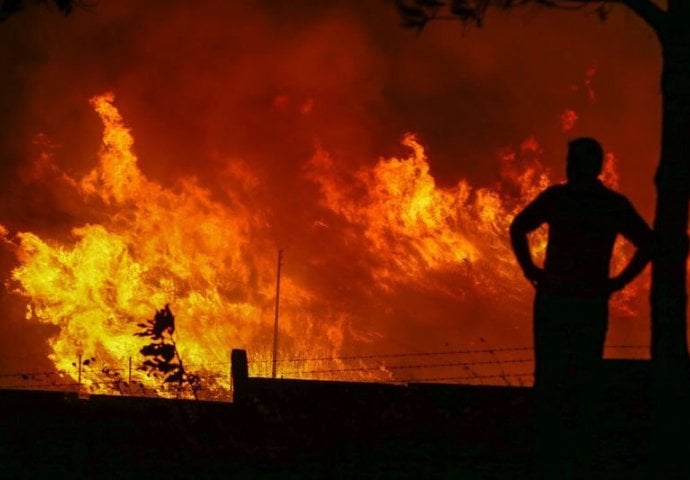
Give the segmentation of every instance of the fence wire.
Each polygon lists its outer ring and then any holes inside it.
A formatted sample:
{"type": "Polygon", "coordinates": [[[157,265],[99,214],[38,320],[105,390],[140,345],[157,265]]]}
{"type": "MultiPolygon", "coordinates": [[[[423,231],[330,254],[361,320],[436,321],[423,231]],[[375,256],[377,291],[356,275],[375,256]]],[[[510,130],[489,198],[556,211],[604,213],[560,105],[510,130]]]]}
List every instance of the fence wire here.
{"type": "MultiPolygon", "coordinates": [[[[290,358],[277,358],[279,378],[312,378],[320,380],[337,380],[388,383],[406,383],[415,382],[488,383],[495,379],[511,386],[516,382],[522,386],[523,380],[532,378],[532,372],[514,371],[507,367],[532,363],[533,346],[518,347],[465,349],[449,350],[326,356],[297,356],[290,358]],[[441,370],[442,375],[429,376],[429,370],[441,370]],[[414,358],[427,361],[399,362],[394,361],[414,358]],[[516,358],[499,358],[510,354],[523,354],[516,358]],[[500,371],[481,371],[498,367],[500,371]],[[453,356],[461,358],[457,360],[444,358],[453,356]]],[[[79,361],[75,362],[73,371],[58,370],[48,371],[20,371],[0,372],[0,388],[13,389],[35,389],[74,390],[106,393],[159,395],[162,391],[166,396],[180,388],[171,384],[154,387],[150,377],[129,359],[130,366],[115,365],[98,368],[92,363],[79,365],[79,361]],[[74,381],[80,375],[81,383],[74,381]]],[[[186,363],[184,368],[200,376],[202,384],[228,392],[232,390],[230,375],[231,366],[229,359],[225,361],[186,363]]],[[[273,359],[250,358],[248,362],[252,377],[267,377],[273,359]]],[[[606,350],[649,350],[649,345],[617,344],[606,346],[606,350]]],[[[0,359],[32,360],[37,357],[0,356],[0,359]]]]}

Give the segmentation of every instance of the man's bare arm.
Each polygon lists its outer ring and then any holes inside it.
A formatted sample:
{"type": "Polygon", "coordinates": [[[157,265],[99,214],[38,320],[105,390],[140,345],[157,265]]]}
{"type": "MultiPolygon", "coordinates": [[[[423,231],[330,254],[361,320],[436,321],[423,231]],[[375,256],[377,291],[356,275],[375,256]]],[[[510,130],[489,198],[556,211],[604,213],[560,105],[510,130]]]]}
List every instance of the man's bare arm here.
{"type": "Polygon", "coordinates": [[[525,232],[513,227],[516,224],[512,224],[510,230],[512,247],[513,249],[519,264],[525,276],[532,284],[536,285],[543,273],[534,263],[530,252],[527,237],[525,232]]]}
{"type": "Polygon", "coordinates": [[[636,251],[632,258],[622,271],[617,275],[609,280],[609,291],[614,292],[622,289],[638,275],[640,274],[650,260],[652,253],[652,240],[653,236],[652,231],[646,223],[639,215],[630,204],[628,204],[621,229],[621,234],[625,237],[636,247],[636,251]]]}
{"type": "Polygon", "coordinates": [[[517,260],[525,276],[531,283],[535,285],[540,281],[543,276],[543,270],[536,266],[532,258],[528,243],[527,234],[533,231],[546,222],[547,199],[546,192],[540,195],[512,220],[510,230],[511,244],[517,260]]]}

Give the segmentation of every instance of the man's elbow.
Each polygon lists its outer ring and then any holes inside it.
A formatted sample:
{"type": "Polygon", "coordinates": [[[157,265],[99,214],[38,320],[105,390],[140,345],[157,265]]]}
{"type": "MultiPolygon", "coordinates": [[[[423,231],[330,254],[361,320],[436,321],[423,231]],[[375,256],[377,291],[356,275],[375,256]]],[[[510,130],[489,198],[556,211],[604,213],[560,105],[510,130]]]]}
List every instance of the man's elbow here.
{"type": "Polygon", "coordinates": [[[509,228],[509,232],[511,239],[514,239],[526,236],[526,230],[517,216],[511,223],[509,228]]]}

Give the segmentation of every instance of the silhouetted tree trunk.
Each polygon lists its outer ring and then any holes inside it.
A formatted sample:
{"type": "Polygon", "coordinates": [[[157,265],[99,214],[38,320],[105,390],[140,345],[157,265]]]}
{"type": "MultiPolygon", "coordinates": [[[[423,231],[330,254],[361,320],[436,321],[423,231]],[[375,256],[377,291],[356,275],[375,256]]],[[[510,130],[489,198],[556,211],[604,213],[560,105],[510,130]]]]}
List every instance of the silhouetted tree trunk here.
{"type": "Polygon", "coordinates": [[[688,203],[690,191],[690,154],[687,143],[690,138],[690,32],[688,25],[690,4],[687,0],[675,2],[671,0],[663,23],[658,31],[663,56],[662,79],[662,132],[660,161],[656,176],[657,201],[654,225],[656,244],[652,273],[651,308],[652,316],[652,357],[657,365],[657,375],[672,378],[684,373],[688,366],[688,356],[686,330],[687,293],[686,289],[688,245],[688,203]]]}
{"type": "Polygon", "coordinates": [[[686,437],[690,419],[687,409],[690,393],[689,361],[687,343],[687,302],[688,204],[690,193],[690,154],[687,143],[690,138],[690,31],[688,27],[690,4],[688,0],[670,0],[663,24],[657,30],[662,49],[662,124],[661,155],[656,177],[657,200],[654,224],[655,238],[655,253],[652,263],[651,314],[652,318],[652,347],[654,396],[652,444],[651,470],[662,476],[668,475],[674,478],[687,477],[688,469],[686,460],[689,453],[686,437]]]}

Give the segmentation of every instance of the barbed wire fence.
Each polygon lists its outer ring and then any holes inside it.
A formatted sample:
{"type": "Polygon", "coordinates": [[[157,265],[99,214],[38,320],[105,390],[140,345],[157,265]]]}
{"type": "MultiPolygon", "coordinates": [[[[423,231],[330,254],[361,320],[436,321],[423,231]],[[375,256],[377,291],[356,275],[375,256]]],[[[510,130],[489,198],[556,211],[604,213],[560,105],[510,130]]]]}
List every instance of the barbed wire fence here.
{"type": "MultiPolygon", "coordinates": [[[[465,349],[452,350],[330,356],[296,356],[292,358],[278,358],[278,379],[300,379],[330,381],[370,382],[398,384],[421,383],[442,383],[478,385],[528,386],[532,384],[533,346],[465,349]]],[[[110,394],[126,396],[169,397],[188,398],[181,393],[178,385],[166,384],[138,369],[139,359],[137,355],[124,359],[116,365],[100,365],[94,357],[84,359],[76,354],[70,369],[35,371],[0,371],[0,389],[50,390],[86,394],[110,394]]],[[[184,366],[199,375],[202,382],[202,400],[226,400],[232,396],[231,366],[229,356],[226,361],[204,362],[192,362],[184,366]]],[[[272,358],[265,354],[248,352],[250,377],[271,378],[272,358]]],[[[649,345],[606,345],[607,353],[618,351],[648,351],[649,345]]],[[[36,358],[13,356],[13,360],[31,360],[36,358]]]]}

